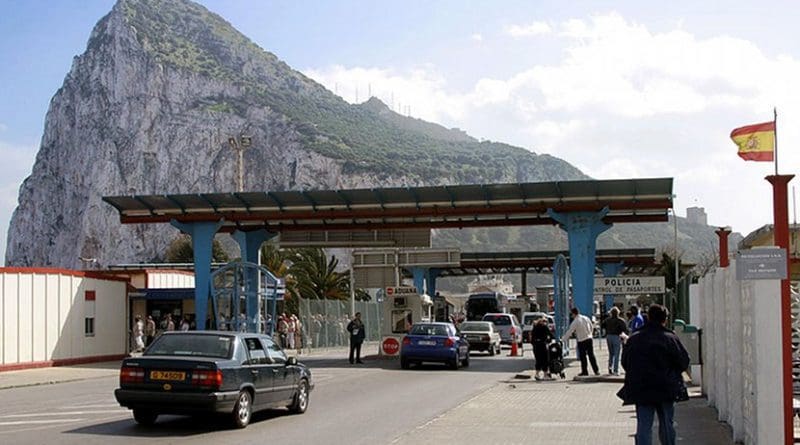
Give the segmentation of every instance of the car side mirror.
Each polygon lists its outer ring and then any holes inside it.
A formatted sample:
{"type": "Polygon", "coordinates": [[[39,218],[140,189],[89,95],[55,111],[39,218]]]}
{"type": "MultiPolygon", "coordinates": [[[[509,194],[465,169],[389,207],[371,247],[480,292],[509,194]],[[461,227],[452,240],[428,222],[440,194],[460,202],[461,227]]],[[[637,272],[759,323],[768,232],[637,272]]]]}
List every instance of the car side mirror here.
{"type": "Polygon", "coordinates": [[[297,358],[293,356],[289,356],[287,359],[286,364],[289,366],[294,366],[298,364],[297,358]]]}

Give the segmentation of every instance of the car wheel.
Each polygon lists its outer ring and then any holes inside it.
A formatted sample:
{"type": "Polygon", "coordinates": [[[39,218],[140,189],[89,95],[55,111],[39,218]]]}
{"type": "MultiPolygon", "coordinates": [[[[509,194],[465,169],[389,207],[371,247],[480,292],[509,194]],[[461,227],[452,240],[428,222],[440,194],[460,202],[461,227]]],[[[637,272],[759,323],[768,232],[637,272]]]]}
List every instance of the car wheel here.
{"type": "Polygon", "coordinates": [[[152,410],[142,409],[133,409],[133,415],[134,419],[137,423],[141,425],[148,426],[153,425],[156,421],[158,414],[152,410]]]}
{"type": "Polygon", "coordinates": [[[401,357],[400,362],[401,369],[408,369],[410,368],[410,364],[408,359],[404,358],[401,357]]]}
{"type": "Polygon", "coordinates": [[[232,417],[233,423],[236,428],[244,428],[248,425],[251,418],[252,410],[252,397],[248,390],[242,390],[239,394],[232,413],[232,417]]]}
{"type": "Polygon", "coordinates": [[[502,353],[501,345],[498,343],[496,346],[496,352],[498,355],[502,353]]]}
{"type": "Polygon", "coordinates": [[[454,359],[450,360],[449,364],[451,369],[456,370],[458,370],[460,366],[461,361],[460,361],[457,352],[456,355],[454,359]]]}
{"type": "Polygon", "coordinates": [[[495,354],[495,345],[491,344],[490,345],[488,351],[488,352],[490,356],[494,356],[495,354]]]}
{"type": "Polygon", "coordinates": [[[301,414],[305,412],[307,408],[309,399],[309,386],[307,380],[301,379],[294,397],[292,404],[288,407],[291,412],[295,414],[301,414]]]}

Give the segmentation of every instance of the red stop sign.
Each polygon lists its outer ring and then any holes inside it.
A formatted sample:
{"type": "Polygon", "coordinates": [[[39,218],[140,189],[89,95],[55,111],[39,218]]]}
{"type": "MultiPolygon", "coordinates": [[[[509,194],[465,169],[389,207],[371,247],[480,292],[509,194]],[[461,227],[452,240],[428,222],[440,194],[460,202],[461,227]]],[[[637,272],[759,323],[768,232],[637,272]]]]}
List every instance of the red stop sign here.
{"type": "Polygon", "coordinates": [[[394,338],[390,337],[385,339],[382,343],[382,349],[386,355],[394,355],[398,353],[400,346],[399,342],[394,338]]]}

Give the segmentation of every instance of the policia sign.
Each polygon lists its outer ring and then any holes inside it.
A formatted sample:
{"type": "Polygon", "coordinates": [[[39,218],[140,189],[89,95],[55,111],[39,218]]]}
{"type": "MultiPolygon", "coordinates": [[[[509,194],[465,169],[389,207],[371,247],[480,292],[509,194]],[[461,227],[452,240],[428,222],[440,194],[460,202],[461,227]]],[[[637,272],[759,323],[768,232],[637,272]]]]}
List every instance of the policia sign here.
{"type": "Polygon", "coordinates": [[[594,279],[594,294],[598,295],[619,294],[661,294],[665,292],[665,278],[662,276],[648,276],[644,277],[603,277],[594,279]]]}

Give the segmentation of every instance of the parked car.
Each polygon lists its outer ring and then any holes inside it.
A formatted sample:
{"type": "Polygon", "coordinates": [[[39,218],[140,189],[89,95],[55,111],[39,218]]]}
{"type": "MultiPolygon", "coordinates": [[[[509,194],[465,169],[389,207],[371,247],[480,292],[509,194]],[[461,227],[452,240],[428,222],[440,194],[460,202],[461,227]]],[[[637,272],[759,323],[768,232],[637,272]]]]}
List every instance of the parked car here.
{"type": "Polygon", "coordinates": [[[420,364],[424,362],[441,362],[449,366],[453,369],[457,369],[461,366],[469,367],[469,351],[470,345],[468,340],[458,335],[455,327],[452,323],[436,322],[421,322],[413,324],[408,334],[403,338],[400,353],[400,360],[401,368],[408,369],[413,364],[420,364]]]}
{"type": "Polygon", "coordinates": [[[522,333],[522,329],[516,316],[508,313],[487,313],[484,316],[482,321],[488,321],[493,323],[500,334],[501,338],[501,343],[506,344],[511,344],[516,342],[520,350],[523,346],[522,333]]]}
{"type": "Polygon", "coordinates": [[[543,317],[547,319],[547,323],[551,332],[555,337],[555,322],[554,317],[543,312],[524,312],[522,316],[522,320],[523,338],[525,343],[530,343],[531,341],[530,335],[534,324],[543,317]]]}
{"type": "Polygon", "coordinates": [[[486,321],[465,321],[459,327],[459,333],[469,341],[469,346],[471,351],[483,351],[487,352],[492,356],[501,352],[501,340],[499,332],[495,328],[493,323],[486,321]]]}
{"type": "Polygon", "coordinates": [[[252,412],[266,408],[287,407],[294,413],[304,413],[308,407],[310,391],[315,387],[309,369],[292,357],[287,357],[283,350],[269,337],[264,335],[226,331],[175,331],[162,334],[138,357],[125,358],[120,368],[120,387],[113,393],[120,405],[131,409],[136,422],[143,425],[152,425],[160,414],[173,414],[190,415],[206,413],[219,413],[229,416],[234,426],[244,429],[250,421],[252,412]]]}

